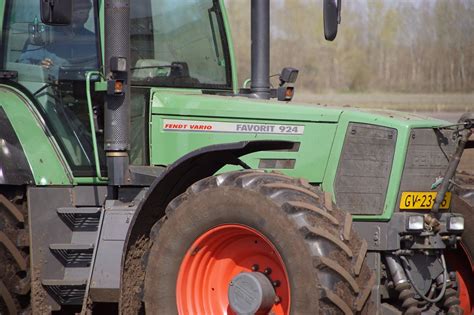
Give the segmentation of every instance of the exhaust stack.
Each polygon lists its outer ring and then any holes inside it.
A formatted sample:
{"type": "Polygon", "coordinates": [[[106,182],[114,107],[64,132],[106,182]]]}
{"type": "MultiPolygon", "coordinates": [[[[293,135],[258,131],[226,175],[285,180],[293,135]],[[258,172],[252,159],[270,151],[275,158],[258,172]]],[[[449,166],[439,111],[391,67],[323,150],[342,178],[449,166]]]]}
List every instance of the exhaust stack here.
{"type": "Polygon", "coordinates": [[[107,159],[107,167],[108,171],[109,185],[114,186],[119,186],[125,184],[129,177],[129,159],[128,152],[129,148],[130,112],[130,88],[129,81],[130,75],[129,54],[130,40],[129,30],[130,20],[130,0],[105,0],[105,71],[108,88],[105,103],[105,148],[107,159]]]}
{"type": "Polygon", "coordinates": [[[251,90],[255,97],[255,98],[266,99],[270,99],[270,81],[269,77],[270,59],[270,0],[251,0],[251,90]]]}

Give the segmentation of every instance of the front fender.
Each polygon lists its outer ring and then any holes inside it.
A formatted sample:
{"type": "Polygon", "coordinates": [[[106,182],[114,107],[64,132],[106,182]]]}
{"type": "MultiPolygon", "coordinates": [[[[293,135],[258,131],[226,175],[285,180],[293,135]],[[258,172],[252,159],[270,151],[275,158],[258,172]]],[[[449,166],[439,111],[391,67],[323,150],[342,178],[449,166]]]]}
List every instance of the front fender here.
{"type": "MultiPolygon", "coordinates": [[[[141,257],[126,257],[132,247],[142,240],[147,239],[154,224],[165,215],[165,209],[169,202],[182,193],[190,186],[198,180],[211,176],[224,166],[229,164],[234,165],[239,165],[239,157],[253,152],[264,151],[291,149],[295,143],[288,141],[264,141],[246,141],[233,143],[213,145],[209,146],[193,151],[182,157],[166,168],[164,172],[154,181],[147,192],[145,197],[138,207],[133,217],[126,237],[122,259],[122,265],[121,290],[127,290],[124,287],[124,273],[128,270],[132,270],[129,265],[136,263],[136,260],[141,260],[141,257]]],[[[132,298],[128,295],[128,299],[132,298]]]]}
{"type": "Polygon", "coordinates": [[[135,242],[140,237],[148,234],[152,227],[165,213],[165,209],[168,203],[183,192],[194,183],[199,180],[212,175],[227,164],[238,165],[239,157],[253,152],[277,150],[291,149],[294,143],[289,141],[247,141],[232,143],[207,146],[191,152],[182,157],[166,168],[164,172],[160,174],[150,187],[145,197],[137,209],[131,223],[131,227],[127,235],[125,250],[128,249],[129,244],[135,242]]]}

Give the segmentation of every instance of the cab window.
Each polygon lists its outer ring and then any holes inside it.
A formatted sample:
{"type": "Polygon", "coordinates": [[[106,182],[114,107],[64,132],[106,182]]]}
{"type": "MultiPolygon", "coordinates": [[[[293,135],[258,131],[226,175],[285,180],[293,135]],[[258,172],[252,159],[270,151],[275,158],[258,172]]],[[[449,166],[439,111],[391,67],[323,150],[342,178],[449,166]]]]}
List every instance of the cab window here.
{"type": "Polygon", "coordinates": [[[210,89],[215,88],[222,89],[231,88],[230,65],[230,60],[222,16],[218,0],[133,0],[131,4],[131,46],[132,84],[140,85],[210,89]]]}

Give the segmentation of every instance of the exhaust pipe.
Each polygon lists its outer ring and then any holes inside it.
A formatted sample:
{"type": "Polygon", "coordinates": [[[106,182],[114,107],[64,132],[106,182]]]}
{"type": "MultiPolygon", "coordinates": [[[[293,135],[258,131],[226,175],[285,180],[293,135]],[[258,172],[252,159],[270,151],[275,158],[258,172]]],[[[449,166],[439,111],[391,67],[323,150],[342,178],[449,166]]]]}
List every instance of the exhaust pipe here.
{"type": "Polygon", "coordinates": [[[255,98],[266,99],[270,99],[270,81],[269,77],[270,59],[270,0],[251,0],[251,91],[255,98]]]}
{"type": "Polygon", "coordinates": [[[129,83],[130,73],[129,57],[130,37],[129,31],[130,17],[130,0],[105,0],[105,71],[108,88],[105,103],[105,139],[104,148],[106,152],[109,183],[110,186],[119,186],[125,184],[129,177],[129,159],[128,152],[129,148],[130,112],[130,87],[129,83]]]}

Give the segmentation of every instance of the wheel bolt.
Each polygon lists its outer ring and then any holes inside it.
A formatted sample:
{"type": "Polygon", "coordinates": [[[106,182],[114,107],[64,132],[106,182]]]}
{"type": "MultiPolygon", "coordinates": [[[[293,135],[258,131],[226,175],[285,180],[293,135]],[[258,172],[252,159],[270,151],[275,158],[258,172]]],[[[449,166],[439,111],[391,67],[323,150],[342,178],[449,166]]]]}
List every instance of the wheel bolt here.
{"type": "Polygon", "coordinates": [[[264,269],[263,273],[268,276],[269,275],[272,273],[272,269],[269,267],[268,267],[264,269]]]}
{"type": "Polygon", "coordinates": [[[276,296],[274,302],[275,304],[279,304],[281,302],[281,298],[278,296],[276,296]]]}
{"type": "Polygon", "coordinates": [[[258,264],[254,264],[253,266],[252,264],[251,270],[255,272],[259,270],[259,265],[258,264]]]}
{"type": "Polygon", "coordinates": [[[282,283],[278,280],[276,280],[272,282],[273,287],[279,287],[281,284],[282,283]]]}

